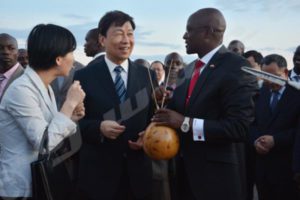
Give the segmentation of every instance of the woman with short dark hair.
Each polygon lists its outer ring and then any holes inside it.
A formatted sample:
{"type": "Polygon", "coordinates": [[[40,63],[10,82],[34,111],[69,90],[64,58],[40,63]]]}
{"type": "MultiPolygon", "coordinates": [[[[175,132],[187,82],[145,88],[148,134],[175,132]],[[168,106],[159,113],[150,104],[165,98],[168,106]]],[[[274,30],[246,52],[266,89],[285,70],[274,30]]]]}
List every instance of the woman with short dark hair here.
{"type": "Polygon", "coordinates": [[[49,24],[41,24],[34,27],[28,38],[28,47],[29,65],[22,76],[13,82],[7,90],[2,99],[0,107],[0,196],[3,198],[9,197],[29,199],[32,195],[31,174],[30,165],[33,161],[37,160],[38,152],[43,134],[46,128],[48,128],[48,143],[50,151],[65,138],[76,132],[76,126],[75,122],[82,118],[85,113],[83,102],[85,94],[81,87],[80,83],[77,81],[72,84],[67,94],[66,100],[58,113],[54,94],[50,85],[53,80],[59,76],[67,76],[74,63],[73,52],[76,47],[76,42],[72,33],[68,30],[60,26],[49,24]]]}

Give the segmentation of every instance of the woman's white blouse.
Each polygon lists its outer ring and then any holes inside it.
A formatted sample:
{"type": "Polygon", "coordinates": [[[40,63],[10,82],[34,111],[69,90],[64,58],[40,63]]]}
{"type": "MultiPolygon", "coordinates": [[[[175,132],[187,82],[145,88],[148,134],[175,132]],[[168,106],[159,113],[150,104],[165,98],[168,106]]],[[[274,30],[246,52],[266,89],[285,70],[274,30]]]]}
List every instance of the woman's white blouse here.
{"type": "Polygon", "coordinates": [[[40,142],[45,129],[48,125],[49,143],[49,148],[52,149],[64,139],[76,131],[76,125],[73,121],[63,114],[57,111],[57,108],[54,94],[50,85],[47,89],[38,75],[33,69],[27,67],[24,74],[13,82],[9,87],[4,95],[0,104],[0,196],[5,197],[30,197],[32,192],[31,183],[31,174],[30,163],[37,160],[38,150],[40,146],[40,142]]]}

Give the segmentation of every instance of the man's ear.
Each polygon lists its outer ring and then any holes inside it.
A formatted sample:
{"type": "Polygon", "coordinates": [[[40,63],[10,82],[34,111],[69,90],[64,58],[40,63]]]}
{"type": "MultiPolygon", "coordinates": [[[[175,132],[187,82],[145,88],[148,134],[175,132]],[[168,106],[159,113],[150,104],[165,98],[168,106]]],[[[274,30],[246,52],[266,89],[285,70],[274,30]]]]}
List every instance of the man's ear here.
{"type": "Polygon", "coordinates": [[[284,69],[284,74],[286,78],[288,78],[288,74],[289,72],[287,68],[284,69]]]}
{"type": "Polygon", "coordinates": [[[99,33],[98,39],[98,43],[103,47],[105,47],[104,43],[105,37],[106,36],[104,36],[100,34],[99,33]]]}
{"type": "Polygon", "coordinates": [[[56,59],[56,65],[59,66],[60,66],[62,61],[62,57],[58,56],[56,59]]]}

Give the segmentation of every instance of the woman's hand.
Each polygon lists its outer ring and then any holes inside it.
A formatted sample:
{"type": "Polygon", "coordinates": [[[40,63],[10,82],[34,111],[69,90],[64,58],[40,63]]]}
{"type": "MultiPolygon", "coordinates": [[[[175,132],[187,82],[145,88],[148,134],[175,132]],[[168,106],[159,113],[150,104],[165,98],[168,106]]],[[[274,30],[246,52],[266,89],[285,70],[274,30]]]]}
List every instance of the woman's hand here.
{"type": "Polygon", "coordinates": [[[74,107],[74,108],[83,101],[85,97],[85,93],[82,89],[79,81],[74,81],[74,82],[70,87],[68,91],[66,96],[66,100],[65,102],[76,105],[74,107]]]}
{"type": "Polygon", "coordinates": [[[78,120],[82,118],[84,115],[84,107],[83,105],[79,106],[83,101],[85,97],[85,93],[82,89],[79,81],[74,81],[74,82],[70,87],[67,93],[65,102],[64,103],[62,107],[60,112],[64,114],[70,118],[73,119],[73,117],[78,120]],[[79,109],[81,111],[76,113],[77,116],[73,116],[76,109],[78,110],[79,109]],[[82,110],[83,108],[83,112],[82,110]]]}
{"type": "Polygon", "coordinates": [[[85,116],[85,109],[83,101],[82,103],[78,104],[74,110],[72,114],[71,119],[76,122],[78,121],[85,116]]]}

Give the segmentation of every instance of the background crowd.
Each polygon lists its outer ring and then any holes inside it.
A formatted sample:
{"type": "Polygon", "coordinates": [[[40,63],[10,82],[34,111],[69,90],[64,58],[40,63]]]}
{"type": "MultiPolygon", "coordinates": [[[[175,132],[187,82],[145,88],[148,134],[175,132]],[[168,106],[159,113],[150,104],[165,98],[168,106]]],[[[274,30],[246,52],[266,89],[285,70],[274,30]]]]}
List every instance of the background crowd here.
{"type": "Polygon", "coordinates": [[[199,58],[191,63],[186,63],[178,52],[171,52],[162,60],[130,59],[134,44],[135,23],[131,16],[120,11],[112,11],[107,13],[100,19],[99,24],[86,32],[84,53],[93,59],[85,66],[73,58],[76,42],[72,33],[65,28],[54,25],[37,25],[31,32],[28,38],[28,49],[19,49],[16,38],[8,33],[0,33],[0,200],[9,197],[31,199],[29,165],[35,158],[43,130],[48,126],[51,149],[63,140],[75,141],[82,140],[82,146],[65,162],[75,187],[70,199],[151,199],[155,200],[186,199],[206,199],[251,200],[257,198],[261,200],[292,200],[300,199],[300,91],[288,85],[283,86],[251,76],[242,71],[240,67],[247,66],[270,73],[288,80],[300,83],[300,45],[295,50],[292,69],[288,71],[286,58],[276,52],[269,55],[263,55],[258,51],[246,48],[242,41],[234,40],[228,44],[223,44],[223,35],[226,29],[226,22],[220,10],[209,8],[197,10],[188,18],[184,37],[187,54],[197,54],[199,58]],[[176,129],[180,136],[181,148],[176,158],[169,160],[150,160],[142,150],[142,133],[151,121],[164,124],[176,129]],[[144,89],[149,104],[128,119],[123,119],[122,107],[128,102],[135,102],[137,93],[144,89]],[[155,110],[152,95],[151,80],[155,86],[170,91],[170,100],[165,108],[155,110]],[[117,114],[113,117],[106,117],[105,113],[113,109],[117,114]],[[180,126],[187,122],[190,128],[185,131],[180,126]],[[17,160],[22,160],[16,165],[17,160]]]}

